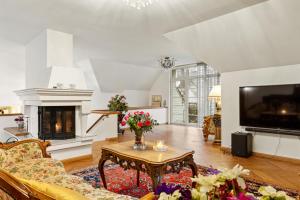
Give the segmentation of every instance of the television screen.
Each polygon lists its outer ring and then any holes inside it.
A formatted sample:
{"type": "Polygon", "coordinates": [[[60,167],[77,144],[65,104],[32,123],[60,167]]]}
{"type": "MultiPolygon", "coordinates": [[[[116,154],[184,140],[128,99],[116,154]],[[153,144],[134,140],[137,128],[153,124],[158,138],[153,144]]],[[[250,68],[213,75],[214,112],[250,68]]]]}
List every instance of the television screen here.
{"type": "Polygon", "coordinates": [[[295,84],[291,85],[283,85],[261,86],[252,86],[240,87],[240,125],[243,126],[263,128],[285,129],[290,130],[300,130],[300,84],[295,84]]]}

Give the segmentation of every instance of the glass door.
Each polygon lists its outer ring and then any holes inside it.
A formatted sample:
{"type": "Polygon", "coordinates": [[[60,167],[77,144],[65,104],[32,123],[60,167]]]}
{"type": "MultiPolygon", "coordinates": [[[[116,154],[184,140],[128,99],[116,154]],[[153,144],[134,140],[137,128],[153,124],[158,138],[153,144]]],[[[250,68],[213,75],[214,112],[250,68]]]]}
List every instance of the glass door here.
{"type": "Polygon", "coordinates": [[[186,101],[186,91],[185,80],[177,80],[173,83],[172,100],[173,104],[172,105],[173,123],[180,124],[185,124],[186,122],[186,105],[185,107],[186,101]]]}
{"type": "Polygon", "coordinates": [[[197,125],[198,123],[198,112],[199,108],[198,103],[198,80],[197,78],[193,78],[189,80],[188,94],[187,98],[188,102],[187,109],[188,110],[187,114],[188,120],[188,124],[193,125],[197,125]]]}
{"type": "Polygon", "coordinates": [[[171,89],[171,123],[176,124],[188,125],[193,126],[202,126],[204,116],[209,115],[214,113],[214,103],[207,100],[209,92],[213,86],[219,84],[219,73],[212,68],[203,63],[199,63],[201,64],[196,64],[184,66],[172,70],[171,89]]]}

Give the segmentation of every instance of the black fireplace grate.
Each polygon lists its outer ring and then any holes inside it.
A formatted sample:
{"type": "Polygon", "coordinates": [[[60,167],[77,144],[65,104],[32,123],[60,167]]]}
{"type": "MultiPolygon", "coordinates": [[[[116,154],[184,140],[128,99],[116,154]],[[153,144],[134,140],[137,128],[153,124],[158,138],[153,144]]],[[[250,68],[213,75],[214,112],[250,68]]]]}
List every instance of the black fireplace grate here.
{"type": "Polygon", "coordinates": [[[39,134],[38,132],[39,139],[46,140],[62,140],[75,138],[75,128],[76,130],[75,121],[75,106],[41,106],[38,108],[39,118],[39,134]]]}

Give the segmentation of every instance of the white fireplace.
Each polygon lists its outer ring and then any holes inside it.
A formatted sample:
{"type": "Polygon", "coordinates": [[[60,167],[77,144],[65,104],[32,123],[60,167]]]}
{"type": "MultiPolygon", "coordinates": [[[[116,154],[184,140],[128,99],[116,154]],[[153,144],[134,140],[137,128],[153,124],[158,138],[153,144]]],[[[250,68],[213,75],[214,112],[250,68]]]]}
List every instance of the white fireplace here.
{"type": "Polygon", "coordinates": [[[47,140],[51,140],[51,146],[46,150],[51,154],[53,158],[60,160],[79,156],[91,154],[91,146],[93,142],[103,140],[107,138],[117,137],[117,115],[110,115],[106,118],[101,118],[100,114],[91,113],[91,105],[93,90],[89,90],[86,82],[85,71],[78,67],[74,64],[73,51],[73,35],[53,30],[48,29],[43,31],[29,42],[26,46],[26,89],[15,92],[22,99],[24,109],[23,113],[29,117],[29,121],[28,128],[33,137],[47,140]],[[47,137],[44,138],[38,135],[45,134],[41,131],[41,113],[52,116],[57,113],[68,112],[62,117],[53,119],[50,123],[51,128],[46,129],[47,137]],[[72,114],[72,124],[61,125],[61,121],[56,123],[57,119],[62,120],[66,115],[70,115],[70,111],[72,114]],[[57,134],[65,130],[66,139],[57,134]],[[72,133],[71,140],[68,134],[71,130],[72,133]],[[49,135],[55,135],[55,141],[49,135]],[[70,108],[69,113],[66,107],[70,108]],[[74,135],[73,131],[75,131],[75,139],[74,135]]]}
{"type": "Polygon", "coordinates": [[[20,97],[23,102],[24,108],[24,114],[29,117],[29,126],[28,124],[29,132],[34,136],[32,137],[38,138],[38,135],[41,123],[39,120],[39,108],[44,107],[58,107],[75,106],[75,133],[76,137],[85,137],[86,135],[88,120],[88,116],[91,112],[90,103],[93,92],[92,90],[60,89],[51,89],[35,88],[31,88],[33,89],[28,89],[16,91],[16,94],[20,97]]]}

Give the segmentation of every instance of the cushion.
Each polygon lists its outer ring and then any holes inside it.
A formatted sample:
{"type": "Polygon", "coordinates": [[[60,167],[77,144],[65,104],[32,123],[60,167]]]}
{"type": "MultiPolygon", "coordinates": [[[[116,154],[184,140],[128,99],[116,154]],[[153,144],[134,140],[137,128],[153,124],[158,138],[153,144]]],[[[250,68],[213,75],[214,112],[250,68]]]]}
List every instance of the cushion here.
{"type": "Polygon", "coordinates": [[[58,200],[87,200],[87,198],[86,198],[79,193],[73,190],[62,187],[57,185],[40,182],[32,180],[21,179],[19,178],[20,181],[24,184],[28,186],[38,192],[43,194],[44,195],[52,198],[58,200]]]}
{"type": "Polygon", "coordinates": [[[64,174],[66,173],[63,165],[62,162],[49,158],[42,158],[38,159],[34,159],[28,160],[22,162],[14,163],[10,162],[5,164],[2,168],[15,176],[26,179],[30,179],[40,181],[50,177],[59,175],[64,174]]]}
{"type": "Polygon", "coordinates": [[[14,163],[19,162],[25,161],[31,159],[43,158],[42,150],[40,148],[39,144],[35,142],[29,142],[27,143],[23,143],[11,148],[7,150],[5,150],[8,158],[14,163]]]}
{"type": "Polygon", "coordinates": [[[123,195],[120,195],[109,191],[104,189],[98,189],[94,188],[89,184],[79,177],[67,174],[63,174],[65,175],[61,175],[53,177],[49,177],[49,178],[44,180],[43,182],[50,184],[55,184],[65,188],[71,189],[78,192],[84,196],[85,197],[91,200],[97,200],[101,199],[102,200],[106,199],[113,200],[124,200],[135,199],[135,198],[123,195]]]}

